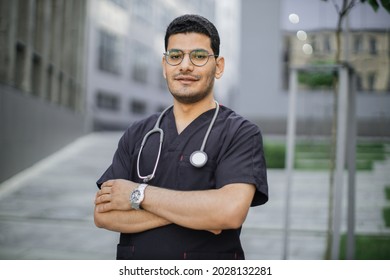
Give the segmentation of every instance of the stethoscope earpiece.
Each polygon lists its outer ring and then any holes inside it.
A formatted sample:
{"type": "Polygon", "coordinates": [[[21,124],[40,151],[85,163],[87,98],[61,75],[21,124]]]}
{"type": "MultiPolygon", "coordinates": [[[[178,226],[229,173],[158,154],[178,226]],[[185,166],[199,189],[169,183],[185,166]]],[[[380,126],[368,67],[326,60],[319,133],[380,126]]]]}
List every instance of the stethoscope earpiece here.
{"type": "Polygon", "coordinates": [[[203,167],[206,163],[208,159],[208,157],[206,153],[202,151],[198,150],[193,152],[190,157],[190,163],[195,167],[199,168],[203,167]]]}

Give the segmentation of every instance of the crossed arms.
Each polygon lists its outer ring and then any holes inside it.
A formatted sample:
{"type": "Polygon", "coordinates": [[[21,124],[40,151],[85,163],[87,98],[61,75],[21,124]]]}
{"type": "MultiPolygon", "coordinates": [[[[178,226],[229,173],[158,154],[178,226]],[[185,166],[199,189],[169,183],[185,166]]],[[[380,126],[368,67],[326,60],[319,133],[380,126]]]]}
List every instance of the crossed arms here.
{"type": "Polygon", "coordinates": [[[185,227],[198,230],[207,230],[216,234],[220,233],[222,229],[230,229],[239,228],[243,223],[246,217],[255,192],[255,185],[242,183],[229,184],[219,189],[215,189],[196,191],[176,191],[149,185],[145,191],[145,197],[141,205],[144,210],[132,210],[129,199],[131,193],[139,184],[121,179],[105,181],[95,196],[95,203],[94,220],[97,227],[124,233],[135,233],[159,227],[173,223],[185,227]]]}

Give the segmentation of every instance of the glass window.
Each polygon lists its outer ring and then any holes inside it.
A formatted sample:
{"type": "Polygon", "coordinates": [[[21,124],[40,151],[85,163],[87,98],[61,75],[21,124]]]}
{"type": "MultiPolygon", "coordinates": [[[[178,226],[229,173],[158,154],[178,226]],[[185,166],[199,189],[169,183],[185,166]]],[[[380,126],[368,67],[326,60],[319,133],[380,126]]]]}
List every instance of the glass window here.
{"type": "Polygon", "coordinates": [[[324,52],[326,53],[330,53],[331,51],[331,44],[330,35],[325,35],[324,38],[324,52]]]}
{"type": "Polygon", "coordinates": [[[99,91],[96,96],[96,104],[98,108],[104,109],[112,111],[117,111],[119,110],[120,98],[114,94],[102,91],[99,91]]]}
{"type": "Polygon", "coordinates": [[[135,81],[146,84],[148,81],[148,62],[150,58],[150,52],[147,47],[142,46],[138,44],[134,44],[133,48],[131,64],[132,70],[132,79],[135,81]]]}
{"type": "Polygon", "coordinates": [[[375,89],[376,78],[376,74],[374,72],[370,72],[372,73],[369,73],[367,77],[368,87],[367,89],[370,91],[374,91],[375,89]]]}
{"type": "Polygon", "coordinates": [[[112,73],[116,74],[120,74],[120,59],[121,53],[120,49],[121,43],[121,38],[113,33],[110,33],[104,30],[100,30],[99,53],[99,69],[112,73]]]}
{"type": "Polygon", "coordinates": [[[144,101],[136,100],[132,100],[130,103],[130,112],[132,113],[141,115],[146,113],[146,103],[144,101]]]}
{"type": "Polygon", "coordinates": [[[358,91],[362,91],[363,89],[363,84],[361,74],[358,74],[357,72],[356,77],[356,90],[358,91]]]}
{"type": "Polygon", "coordinates": [[[311,35],[310,38],[310,42],[313,49],[313,52],[316,52],[317,50],[317,37],[315,35],[311,35]]]}
{"type": "Polygon", "coordinates": [[[360,34],[355,36],[354,37],[353,49],[355,53],[359,53],[363,51],[363,42],[362,37],[360,34]]]}
{"type": "Polygon", "coordinates": [[[42,64],[41,57],[35,53],[33,55],[32,65],[31,84],[32,94],[39,96],[41,91],[40,86],[42,69],[42,64]]]}
{"type": "Polygon", "coordinates": [[[369,44],[369,50],[371,55],[377,55],[377,41],[375,37],[370,37],[369,44]]]}

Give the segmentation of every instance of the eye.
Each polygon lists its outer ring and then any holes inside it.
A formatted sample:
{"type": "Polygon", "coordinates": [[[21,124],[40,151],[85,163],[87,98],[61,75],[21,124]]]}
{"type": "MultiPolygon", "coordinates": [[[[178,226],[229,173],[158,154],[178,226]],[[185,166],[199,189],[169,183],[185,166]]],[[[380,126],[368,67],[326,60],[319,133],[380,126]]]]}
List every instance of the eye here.
{"type": "Polygon", "coordinates": [[[170,60],[181,60],[183,56],[184,55],[180,52],[176,51],[172,52],[169,52],[168,56],[170,60]]]}
{"type": "Polygon", "coordinates": [[[191,57],[196,60],[203,60],[207,58],[208,56],[208,52],[203,50],[196,50],[191,53],[191,57]]]}

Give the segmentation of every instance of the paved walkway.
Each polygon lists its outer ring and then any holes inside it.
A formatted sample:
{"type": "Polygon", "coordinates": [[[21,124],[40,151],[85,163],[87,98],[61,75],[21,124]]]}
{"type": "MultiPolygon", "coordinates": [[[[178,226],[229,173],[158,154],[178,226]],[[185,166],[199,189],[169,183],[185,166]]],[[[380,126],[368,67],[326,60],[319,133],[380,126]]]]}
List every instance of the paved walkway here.
{"type": "MultiPolygon", "coordinates": [[[[94,182],[110,163],[120,134],[119,133],[94,133],[81,138],[60,151],[0,185],[0,259],[114,259],[119,234],[96,228],[93,222],[93,201],[96,190],[94,182]]],[[[290,224],[291,228],[288,240],[288,259],[322,259],[325,248],[327,211],[328,173],[322,172],[295,171],[291,197],[290,224]]],[[[248,259],[282,259],[283,249],[285,183],[285,174],[283,170],[269,170],[270,201],[263,206],[251,209],[242,231],[242,241],[248,259]]],[[[385,227],[382,216],[382,208],[389,205],[384,196],[384,186],[390,184],[390,159],[377,163],[373,171],[358,172],[356,178],[357,185],[356,214],[356,232],[364,233],[390,234],[390,229],[385,227]]],[[[345,230],[345,210],[343,216],[343,230],[345,230]]]]}

